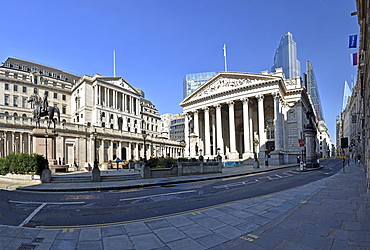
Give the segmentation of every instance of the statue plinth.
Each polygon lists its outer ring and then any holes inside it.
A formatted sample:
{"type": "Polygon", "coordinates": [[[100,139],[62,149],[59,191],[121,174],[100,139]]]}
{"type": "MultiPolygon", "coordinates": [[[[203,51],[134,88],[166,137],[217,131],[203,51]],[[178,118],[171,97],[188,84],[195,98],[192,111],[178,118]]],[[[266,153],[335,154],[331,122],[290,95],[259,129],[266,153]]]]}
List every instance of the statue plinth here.
{"type": "Polygon", "coordinates": [[[55,130],[49,129],[39,129],[35,128],[37,129],[33,129],[32,133],[33,139],[33,153],[43,155],[44,155],[46,159],[46,152],[47,154],[47,160],[49,163],[49,165],[54,165],[57,163],[56,158],[56,145],[55,138],[59,135],[53,131],[55,130]]]}

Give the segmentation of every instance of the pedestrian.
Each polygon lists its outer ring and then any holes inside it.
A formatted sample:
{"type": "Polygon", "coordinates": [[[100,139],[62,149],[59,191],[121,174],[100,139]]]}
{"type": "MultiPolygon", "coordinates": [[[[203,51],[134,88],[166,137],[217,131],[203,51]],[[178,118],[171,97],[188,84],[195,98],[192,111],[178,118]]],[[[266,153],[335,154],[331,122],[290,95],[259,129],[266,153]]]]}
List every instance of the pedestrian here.
{"type": "Polygon", "coordinates": [[[361,155],[357,155],[357,161],[358,167],[360,167],[361,157],[361,155]]]}

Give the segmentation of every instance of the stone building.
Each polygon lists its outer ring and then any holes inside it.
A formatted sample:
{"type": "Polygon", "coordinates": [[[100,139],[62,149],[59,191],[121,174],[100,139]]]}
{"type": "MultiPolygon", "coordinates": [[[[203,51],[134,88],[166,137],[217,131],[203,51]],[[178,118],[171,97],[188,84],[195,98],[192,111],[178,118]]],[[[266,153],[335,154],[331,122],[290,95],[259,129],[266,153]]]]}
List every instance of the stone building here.
{"type": "MultiPolygon", "coordinates": [[[[96,149],[99,164],[119,157],[122,160],[137,159],[144,156],[145,147],[147,156],[159,156],[158,152],[164,152],[168,155],[178,157],[183,155],[183,144],[158,137],[159,131],[160,117],[154,105],[148,100],[144,98],[144,92],[134,87],[120,77],[105,77],[100,75],[90,76],[85,75],[81,77],[55,68],[24,60],[9,57],[0,67],[0,89],[4,91],[0,96],[0,156],[5,156],[13,152],[44,153],[47,145],[36,142],[33,132],[35,125],[31,105],[27,101],[30,96],[35,96],[39,99],[47,94],[49,106],[57,107],[60,112],[60,122],[56,128],[56,137],[48,143],[49,160],[50,164],[59,163],[83,165],[94,161],[94,150],[96,149]],[[144,130],[146,135],[146,147],[143,146],[143,134],[144,130]]],[[[41,128],[46,128],[45,120],[41,120],[41,128]]]]}
{"type": "Polygon", "coordinates": [[[220,72],[202,85],[180,103],[185,117],[185,137],[186,143],[185,156],[195,157],[202,152],[205,158],[213,158],[219,153],[224,159],[235,160],[245,160],[253,157],[256,151],[261,162],[268,156],[270,164],[296,163],[297,157],[302,154],[302,149],[299,144],[299,139],[305,138],[307,147],[306,155],[310,160],[315,157],[317,141],[317,134],[316,119],[312,110],[312,105],[299,77],[286,79],[281,69],[277,69],[274,73],[263,72],[259,74],[232,72],[220,72]]]}

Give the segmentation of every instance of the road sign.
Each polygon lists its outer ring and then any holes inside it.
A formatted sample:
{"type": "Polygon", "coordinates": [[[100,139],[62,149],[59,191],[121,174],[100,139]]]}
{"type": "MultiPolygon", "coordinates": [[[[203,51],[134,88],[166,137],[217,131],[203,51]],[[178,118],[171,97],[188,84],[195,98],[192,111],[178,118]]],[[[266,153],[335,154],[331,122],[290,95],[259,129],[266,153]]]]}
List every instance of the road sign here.
{"type": "Polygon", "coordinates": [[[303,139],[298,139],[299,145],[300,147],[304,147],[305,145],[305,140],[303,139]]]}

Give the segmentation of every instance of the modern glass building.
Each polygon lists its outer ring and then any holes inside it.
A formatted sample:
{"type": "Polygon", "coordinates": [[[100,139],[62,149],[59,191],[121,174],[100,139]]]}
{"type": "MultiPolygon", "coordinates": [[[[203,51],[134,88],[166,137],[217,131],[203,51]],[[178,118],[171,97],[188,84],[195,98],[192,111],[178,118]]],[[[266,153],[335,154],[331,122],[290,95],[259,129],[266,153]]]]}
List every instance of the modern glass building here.
{"type": "Polygon", "coordinates": [[[348,101],[349,97],[353,94],[352,93],[351,89],[347,82],[346,80],[344,83],[344,92],[343,97],[342,110],[343,112],[346,108],[348,101]]]}
{"type": "Polygon", "coordinates": [[[278,47],[275,53],[274,60],[274,64],[271,69],[272,72],[274,72],[276,68],[282,68],[286,78],[287,79],[300,76],[300,63],[297,59],[297,53],[296,44],[293,40],[292,34],[289,32],[282,37],[278,47]]]}
{"type": "Polygon", "coordinates": [[[205,72],[201,73],[198,73],[188,74],[184,77],[183,84],[183,98],[184,98],[191,94],[197,88],[202,84],[206,82],[215,75],[216,75],[217,72],[205,72]]]}
{"type": "Polygon", "coordinates": [[[319,97],[319,92],[317,83],[316,79],[312,65],[310,61],[306,61],[306,85],[307,91],[309,95],[311,98],[312,102],[318,121],[322,121],[324,120],[320,96],[319,97]]]}

